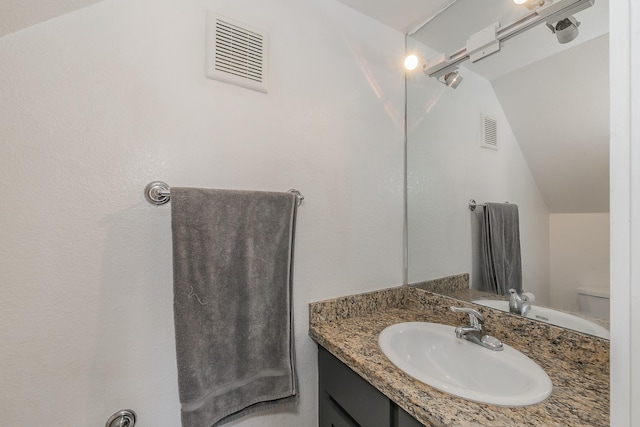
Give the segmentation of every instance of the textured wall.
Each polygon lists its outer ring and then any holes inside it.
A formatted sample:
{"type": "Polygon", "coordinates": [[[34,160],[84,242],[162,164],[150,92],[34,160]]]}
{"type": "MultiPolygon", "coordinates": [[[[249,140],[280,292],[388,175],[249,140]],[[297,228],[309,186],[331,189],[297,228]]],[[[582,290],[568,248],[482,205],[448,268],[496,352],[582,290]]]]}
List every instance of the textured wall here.
{"type": "Polygon", "coordinates": [[[57,17],[81,8],[94,4],[101,0],[50,0],[46,1],[36,0],[3,0],[0,4],[0,37],[57,17]]]}
{"type": "Polygon", "coordinates": [[[307,199],[299,211],[296,248],[294,300],[301,404],[296,414],[277,413],[235,422],[240,426],[313,426],[316,421],[316,349],[307,335],[307,304],[311,301],[398,285],[402,279],[403,74],[399,66],[404,44],[403,35],[330,0],[215,1],[177,0],[108,0],[0,39],[0,181],[3,191],[0,236],[0,271],[3,277],[0,310],[2,425],[103,425],[110,413],[129,406],[138,412],[141,426],[174,427],[180,424],[173,331],[170,208],[150,206],[142,197],[146,183],[160,178],[171,185],[266,190],[300,189],[307,199]],[[203,78],[205,9],[210,9],[269,32],[271,39],[271,90],[267,95],[203,78]]]}

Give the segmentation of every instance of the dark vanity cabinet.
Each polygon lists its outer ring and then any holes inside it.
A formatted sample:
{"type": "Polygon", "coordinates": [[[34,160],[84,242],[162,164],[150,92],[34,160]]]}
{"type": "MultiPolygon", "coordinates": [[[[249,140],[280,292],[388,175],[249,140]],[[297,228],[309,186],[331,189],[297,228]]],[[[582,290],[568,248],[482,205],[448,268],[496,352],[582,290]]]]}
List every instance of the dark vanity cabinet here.
{"type": "Polygon", "coordinates": [[[348,367],[319,345],[318,350],[319,376],[319,427],[423,427],[423,425],[408,414],[348,367]]]}

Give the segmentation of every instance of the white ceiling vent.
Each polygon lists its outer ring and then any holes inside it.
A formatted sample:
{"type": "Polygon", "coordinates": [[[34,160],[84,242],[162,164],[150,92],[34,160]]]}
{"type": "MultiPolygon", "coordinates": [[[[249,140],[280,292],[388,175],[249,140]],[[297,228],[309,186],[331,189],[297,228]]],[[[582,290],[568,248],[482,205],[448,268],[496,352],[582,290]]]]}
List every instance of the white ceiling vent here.
{"type": "Polygon", "coordinates": [[[496,150],[498,149],[498,138],[497,121],[493,118],[486,115],[482,114],[482,136],[481,147],[496,150]]]}
{"type": "Polygon", "coordinates": [[[221,16],[211,11],[207,11],[207,19],[206,68],[205,73],[206,77],[265,93],[268,93],[268,33],[221,16]]]}

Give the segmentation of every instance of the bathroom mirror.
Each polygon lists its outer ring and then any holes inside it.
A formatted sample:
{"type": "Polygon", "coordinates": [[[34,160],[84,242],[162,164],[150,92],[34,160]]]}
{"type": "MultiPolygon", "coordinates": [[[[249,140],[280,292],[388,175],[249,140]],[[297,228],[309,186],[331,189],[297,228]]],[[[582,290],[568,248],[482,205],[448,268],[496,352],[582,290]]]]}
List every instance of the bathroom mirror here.
{"type": "MultiPolygon", "coordinates": [[[[408,283],[413,284],[468,273],[466,300],[497,299],[474,291],[479,289],[479,224],[483,209],[469,210],[468,201],[516,203],[519,209],[523,288],[537,297],[534,305],[589,318],[606,327],[609,315],[581,304],[591,302],[578,298],[594,296],[608,308],[609,273],[609,129],[608,0],[597,0],[593,6],[575,13],[579,34],[575,40],[561,44],[555,34],[543,23],[503,42],[499,51],[474,63],[466,61],[457,69],[463,80],[454,88],[422,72],[420,65],[427,61],[432,64],[440,54],[452,54],[464,47],[471,36],[498,22],[503,27],[530,13],[529,9],[510,0],[456,0],[407,38],[407,51],[418,53],[422,59],[415,70],[407,72],[407,159],[408,283]]],[[[446,287],[439,287],[437,292],[448,293],[446,287]]]]}

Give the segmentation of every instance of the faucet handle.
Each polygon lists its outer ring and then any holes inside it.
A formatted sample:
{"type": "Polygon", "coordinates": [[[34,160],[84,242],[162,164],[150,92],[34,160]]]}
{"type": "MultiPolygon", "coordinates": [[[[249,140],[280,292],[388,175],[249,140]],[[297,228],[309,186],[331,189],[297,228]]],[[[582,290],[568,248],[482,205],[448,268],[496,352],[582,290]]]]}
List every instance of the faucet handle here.
{"type": "Polygon", "coordinates": [[[512,313],[521,314],[522,312],[523,301],[521,297],[515,289],[512,288],[508,290],[510,294],[509,301],[509,311],[512,313]]]}
{"type": "Polygon", "coordinates": [[[473,327],[478,327],[484,323],[484,317],[481,313],[476,310],[471,308],[450,306],[452,312],[459,313],[466,313],[469,315],[470,323],[473,327]]]}

